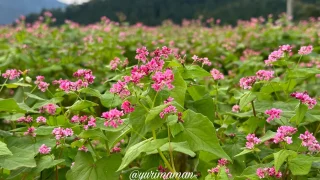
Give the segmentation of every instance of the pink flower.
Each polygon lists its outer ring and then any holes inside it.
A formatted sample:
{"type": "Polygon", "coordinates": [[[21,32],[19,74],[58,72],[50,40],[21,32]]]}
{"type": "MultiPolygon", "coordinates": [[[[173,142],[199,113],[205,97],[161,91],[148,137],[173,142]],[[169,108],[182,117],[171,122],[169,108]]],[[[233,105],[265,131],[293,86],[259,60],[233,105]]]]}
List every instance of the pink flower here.
{"type": "Polygon", "coordinates": [[[117,68],[120,63],[120,58],[116,57],[114,59],[110,61],[110,66],[112,71],[113,70],[117,69],[117,68]]]}
{"type": "Polygon", "coordinates": [[[274,77],[274,75],[273,77],[274,71],[260,70],[256,73],[256,75],[257,79],[261,80],[265,80],[268,81],[274,77]]]}
{"type": "Polygon", "coordinates": [[[195,61],[193,63],[199,62],[203,64],[201,65],[206,65],[210,66],[213,64],[211,62],[207,57],[203,58],[199,58],[199,57],[195,55],[191,58],[195,61]]]}
{"type": "Polygon", "coordinates": [[[277,132],[274,138],[273,137],[273,141],[274,143],[285,142],[288,144],[291,144],[292,143],[292,139],[293,138],[289,137],[297,132],[297,129],[293,127],[289,126],[282,126],[277,129],[277,132]]]}
{"type": "Polygon", "coordinates": [[[313,135],[313,134],[308,131],[307,132],[306,130],[304,134],[300,134],[299,139],[303,140],[302,141],[302,146],[307,147],[308,147],[308,150],[312,152],[319,152],[320,150],[320,146],[318,142],[314,136],[313,135]]]}
{"type": "Polygon", "coordinates": [[[150,60],[152,61],[149,61],[146,65],[147,70],[148,68],[147,72],[145,71],[144,71],[146,75],[148,72],[152,72],[161,71],[163,67],[165,62],[164,61],[159,58],[161,57],[155,57],[150,60]]]}
{"type": "Polygon", "coordinates": [[[210,72],[214,80],[217,80],[224,79],[224,75],[218,70],[216,69],[212,69],[210,72]]]}
{"type": "Polygon", "coordinates": [[[234,105],[232,108],[232,112],[234,112],[238,113],[240,110],[240,106],[238,105],[234,105]]]}
{"type": "Polygon", "coordinates": [[[164,102],[164,104],[167,104],[175,100],[173,99],[175,98],[169,97],[168,97],[164,102]]]}
{"type": "Polygon", "coordinates": [[[125,115],[124,114],[123,111],[120,111],[116,109],[113,109],[107,112],[103,112],[102,114],[102,117],[106,119],[106,122],[105,120],[104,125],[108,127],[108,126],[112,126],[112,127],[116,128],[123,123],[123,119],[122,121],[121,116],[125,115]]]}
{"type": "Polygon", "coordinates": [[[85,146],[83,145],[79,148],[77,149],[80,151],[88,152],[88,148],[85,146]]]}
{"type": "Polygon", "coordinates": [[[46,123],[46,118],[42,116],[38,116],[40,117],[37,117],[36,122],[39,123],[46,123]]]}
{"type": "Polygon", "coordinates": [[[168,89],[172,89],[175,87],[170,83],[172,83],[174,79],[174,75],[172,71],[173,70],[168,69],[164,72],[157,72],[152,76],[152,80],[155,82],[152,84],[152,88],[156,91],[159,91],[163,89],[166,85],[168,88],[168,89]]]}
{"type": "Polygon", "coordinates": [[[42,154],[49,154],[51,152],[51,148],[47,146],[44,144],[42,144],[39,148],[39,153],[42,154]]]}
{"type": "Polygon", "coordinates": [[[114,94],[118,94],[121,98],[124,98],[130,95],[131,94],[129,90],[128,90],[126,86],[126,82],[123,82],[119,80],[117,83],[113,84],[111,88],[110,87],[110,92],[114,94]]]}
{"type": "Polygon", "coordinates": [[[92,71],[90,70],[84,69],[80,69],[76,71],[73,75],[74,77],[81,78],[85,81],[89,83],[90,84],[92,84],[95,78],[96,77],[92,75],[92,71]]]}
{"type": "Polygon", "coordinates": [[[135,59],[142,61],[144,64],[147,60],[147,55],[148,57],[149,53],[146,47],[141,47],[143,48],[139,48],[136,50],[137,56],[136,54],[135,59]]]}
{"type": "Polygon", "coordinates": [[[298,52],[298,54],[302,55],[306,55],[310,54],[313,50],[313,46],[311,45],[307,45],[309,46],[302,46],[298,52]]]}
{"type": "Polygon", "coordinates": [[[280,172],[276,172],[275,168],[273,167],[269,168],[258,168],[256,171],[257,176],[261,179],[266,178],[270,179],[268,178],[271,177],[272,179],[272,177],[280,179],[282,177],[282,173],[280,172]]]}
{"type": "Polygon", "coordinates": [[[15,79],[20,77],[21,73],[21,71],[14,69],[8,69],[10,70],[6,70],[6,72],[1,75],[5,78],[7,78],[11,80],[15,79]]]}
{"type": "Polygon", "coordinates": [[[248,134],[246,138],[247,139],[246,146],[247,149],[253,149],[255,144],[259,144],[261,141],[260,139],[255,136],[255,134],[248,134]]]}
{"type": "Polygon", "coordinates": [[[220,167],[216,167],[211,169],[210,170],[209,168],[208,173],[214,174],[215,173],[219,173],[220,169],[220,167]]]}
{"type": "Polygon", "coordinates": [[[68,128],[64,129],[64,128],[59,127],[54,129],[53,128],[52,134],[55,135],[56,140],[60,140],[62,138],[69,137],[67,136],[72,136],[73,134],[73,133],[72,129],[68,128]]]}
{"type": "Polygon", "coordinates": [[[27,117],[22,117],[18,118],[17,122],[20,123],[30,123],[34,120],[33,119],[32,117],[28,115],[27,117]]]}
{"type": "Polygon", "coordinates": [[[43,106],[39,109],[40,114],[41,113],[43,113],[47,112],[49,114],[54,115],[56,112],[56,105],[54,104],[48,104],[43,106]]]}
{"type": "Polygon", "coordinates": [[[121,108],[124,112],[126,114],[130,113],[134,111],[134,108],[129,101],[124,101],[121,106],[121,108]]]}
{"type": "Polygon", "coordinates": [[[218,160],[218,165],[223,166],[227,165],[228,164],[228,160],[224,158],[218,160]]]}
{"type": "Polygon", "coordinates": [[[79,123],[80,119],[78,115],[74,115],[71,119],[71,123],[79,123]]]}
{"type": "Polygon", "coordinates": [[[280,50],[284,52],[291,52],[292,51],[292,47],[289,45],[283,45],[279,47],[280,50]]]}
{"type": "Polygon", "coordinates": [[[170,105],[167,107],[161,112],[160,113],[159,115],[162,120],[166,114],[172,113],[176,113],[177,111],[176,107],[172,105],[170,105]]]}
{"type": "Polygon", "coordinates": [[[84,129],[87,130],[88,130],[89,127],[96,127],[96,119],[94,117],[90,117],[90,118],[87,125],[84,126],[84,129]]]}
{"type": "Polygon", "coordinates": [[[240,79],[240,87],[244,89],[251,89],[253,85],[256,81],[256,77],[254,76],[247,76],[249,77],[244,77],[240,79]]]}
{"type": "Polygon", "coordinates": [[[34,83],[39,87],[37,88],[43,92],[45,92],[48,88],[50,84],[45,82],[44,81],[45,77],[43,76],[38,76],[37,75],[36,80],[34,83]]]}
{"type": "Polygon", "coordinates": [[[270,123],[270,121],[271,121],[277,118],[279,119],[282,112],[282,110],[280,109],[273,108],[269,110],[267,110],[266,109],[265,114],[270,116],[267,118],[267,122],[270,123]]]}
{"type": "Polygon", "coordinates": [[[31,135],[32,137],[36,137],[35,129],[36,130],[33,126],[31,128],[30,126],[26,132],[24,132],[24,135],[31,135]]]}
{"type": "Polygon", "coordinates": [[[317,103],[316,99],[311,98],[308,94],[307,92],[294,92],[296,93],[292,93],[291,96],[291,97],[295,97],[295,98],[300,100],[301,102],[302,103],[308,106],[309,109],[312,109],[317,103]]]}

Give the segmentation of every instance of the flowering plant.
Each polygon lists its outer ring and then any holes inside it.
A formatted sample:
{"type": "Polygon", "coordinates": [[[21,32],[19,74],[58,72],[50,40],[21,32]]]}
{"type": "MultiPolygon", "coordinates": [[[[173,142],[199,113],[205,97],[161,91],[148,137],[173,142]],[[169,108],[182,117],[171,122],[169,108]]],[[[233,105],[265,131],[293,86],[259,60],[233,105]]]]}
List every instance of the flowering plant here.
{"type": "MultiPolygon", "coordinates": [[[[87,27],[81,27],[71,22],[60,28],[49,28],[45,22],[27,26],[18,25],[14,37],[5,26],[0,32],[7,32],[4,45],[8,46],[10,40],[19,48],[6,51],[6,56],[13,61],[17,59],[28,62],[13,66],[7,63],[0,64],[1,71],[0,104],[0,177],[10,179],[129,179],[129,173],[137,169],[143,171],[178,172],[194,172],[198,179],[212,180],[240,179],[280,179],[319,178],[320,146],[317,139],[320,129],[317,76],[320,72],[316,59],[319,50],[317,46],[269,45],[277,48],[270,53],[269,49],[257,49],[266,45],[255,39],[256,49],[242,49],[234,44],[240,36],[233,34],[230,41],[224,44],[206,38],[211,32],[204,28],[198,33],[205,38],[192,40],[195,45],[200,42],[200,50],[189,48],[187,43],[180,45],[181,40],[171,34],[167,36],[147,27],[135,27],[127,32],[119,32],[126,28],[104,18],[100,24],[87,27]],[[149,48],[140,45],[132,51],[133,43],[142,28],[146,28],[142,35],[146,37],[143,41],[149,48]],[[47,44],[51,39],[54,44],[51,50],[43,51],[45,47],[36,47],[37,43],[47,44]],[[69,41],[77,41],[80,47],[70,47],[69,41]],[[167,42],[169,46],[162,46],[171,35],[176,41],[167,42]],[[210,48],[218,52],[210,53],[204,48],[215,42],[210,48]],[[61,49],[58,48],[61,38],[66,42],[61,49]],[[35,42],[22,47],[17,46],[30,41],[35,42]],[[50,57],[51,62],[42,62],[44,57],[50,57]],[[54,61],[57,55],[61,55],[60,63],[54,61]],[[70,64],[67,59],[72,56],[76,57],[70,64]],[[35,29],[46,29],[43,34],[35,29]],[[45,36],[46,42],[37,36],[45,36]],[[117,40],[107,32],[117,36],[117,40]],[[106,66],[105,59],[110,60],[106,66]]],[[[236,29],[230,30],[226,27],[219,27],[222,35],[231,36],[225,31],[255,33],[262,29],[266,35],[274,37],[282,33],[278,31],[268,34],[275,27],[283,25],[269,23],[265,25],[251,22],[240,22],[236,29]]],[[[289,30],[297,33],[310,26],[306,24],[289,30]]],[[[187,32],[193,32],[194,27],[182,27],[182,32],[191,37],[187,32]]],[[[251,42],[253,35],[248,34],[243,42],[251,42]]],[[[293,35],[294,42],[301,41],[293,35]]],[[[268,43],[270,39],[264,39],[263,43],[268,43]]]]}

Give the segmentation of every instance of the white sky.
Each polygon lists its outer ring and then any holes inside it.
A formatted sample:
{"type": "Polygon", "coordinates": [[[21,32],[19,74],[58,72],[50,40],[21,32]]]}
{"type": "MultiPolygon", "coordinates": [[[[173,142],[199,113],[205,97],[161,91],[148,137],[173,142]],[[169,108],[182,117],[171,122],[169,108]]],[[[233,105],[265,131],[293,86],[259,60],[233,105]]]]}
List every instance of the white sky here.
{"type": "Polygon", "coordinates": [[[82,3],[90,1],[91,0],[57,0],[59,1],[66,4],[82,4],[82,3]]]}

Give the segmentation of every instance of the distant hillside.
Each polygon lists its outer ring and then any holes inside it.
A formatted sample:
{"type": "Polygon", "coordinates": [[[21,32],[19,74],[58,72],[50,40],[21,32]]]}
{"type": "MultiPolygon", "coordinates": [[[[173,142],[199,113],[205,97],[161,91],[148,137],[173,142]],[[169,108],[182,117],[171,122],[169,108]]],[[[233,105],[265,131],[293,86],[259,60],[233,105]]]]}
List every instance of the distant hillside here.
{"type": "Polygon", "coordinates": [[[56,0],[0,0],[0,24],[6,24],[11,23],[21,15],[27,15],[31,13],[39,13],[44,8],[50,9],[54,8],[58,8],[65,7],[65,4],[61,3],[56,0]]]}
{"type": "MultiPolygon", "coordinates": [[[[76,5],[69,6],[64,10],[54,10],[53,13],[57,20],[56,24],[58,25],[63,23],[65,19],[67,19],[78,22],[82,24],[89,24],[99,21],[101,16],[106,16],[112,20],[119,21],[119,17],[126,17],[124,20],[132,24],[139,22],[149,25],[159,25],[163,20],[170,19],[179,24],[184,18],[188,19],[197,18],[202,14],[204,18],[208,18],[212,17],[221,19],[223,23],[235,24],[238,19],[248,19],[252,17],[265,16],[272,14],[276,16],[285,11],[286,9],[286,0],[91,0],[90,2],[75,6],[76,5]]],[[[320,0],[295,0],[295,17],[298,19],[303,19],[312,16],[320,16],[320,0]]],[[[38,14],[33,14],[28,17],[29,21],[37,20],[38,14]]]]}

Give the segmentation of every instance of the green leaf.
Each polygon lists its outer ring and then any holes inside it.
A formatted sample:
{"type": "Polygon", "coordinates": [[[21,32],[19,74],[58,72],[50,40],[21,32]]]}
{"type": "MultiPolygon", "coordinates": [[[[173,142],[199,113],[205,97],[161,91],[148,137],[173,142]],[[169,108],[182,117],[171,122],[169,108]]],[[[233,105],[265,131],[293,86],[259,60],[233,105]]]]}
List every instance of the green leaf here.
{"type": "Polygon", "coordinates": [[[252,152],[254,151],[251,149],[244,149],[243,151],[233,157],[236,157],[244,155],[252,152]]]}
{"type": "Polygon", "coordinates": [[[122,102],[122,101],[117,95],[111,94],[111,93],[107,91],[106,93],[101,96],[100,101],[103,106],[108,108],[111,107],[115,107],[121,104],[122,102]]]}
{"type": "Polygon", "coordinates": [[[118,167],[120,163],[120,156],[116,155],[113,155],[109,157],[102,158],[95,162],[91,154],[92,153],[79,151],[78,152],[75,158],[75,162],[74,167],[71,168],[68,172],[66,176],[68,180],[92,180],[101,179],[101,177],[105,178],[106,179],[110,178],[111,179],[117,179],[119,178],[119,174],[114,171],[118,168],[118,167]]]}
{"type": "Polygon", "coordinates": [[[75,111],[80,111],[87,108],[95,106],[97,106],[99,105],[95,103],[87,100],[79,100],[81,101],[76,101],[72,106],[68,107],[70,110],[75,111]]]}
{"type": "Polygon", "coordinates": [[[15,83],[7,84],[3,85],[10,89],[12,89],[20,87],[31,87],[31,85],[26,83],[21,83],[17,82],[15,83]]]}
{"type": "Polygon", "coordinates": [[[35,129],[37,130],[35,131],[37,135],[48,135],[52,134],[52,132],[54,128],[55,127],[49,126],[41,126],[35,129]]]}
{"type": "Polygon", "coordinates": [[[209,118],[210,121],[213,122],[215,118],[215,107],[213,99],[209,96],[206,96],[201,99],[196,101],[190,102],[186,105],[188,108],[198,113],[200,113],[209,118]]]}
{"type": "Polygon", "coordinates": [[[9,148],[13,155],[9,156],[1,156],[0,159],[0,167],[10,170],[13,170],[22,167],[36,167],[36,163],[34,159],[34,156],[33,151],[27,150],[28,149],[23,149],[16,147],[11,147],[9,148]]]}
{"type": "Polygon", "coordinates": [[[43,101],[46,100],[40,97],[35,95],[28,92],[25,92],[25,96],[26,95],[30,98],[36,99],[37,100],[43,101]]]}
{"type": "Polygon", "coordinates": [[[0,141],[0,156],[13,155],[12,152],[8,149],[6,144],[0,141]]]}
{"type": "Polygon", "coordinates": [[[154,121],[154,119],[158,119],[160,112],[162,112],[164,108],[165,108],[169,105],[166,104],[164,104],[153,108],[149,110],[149,112],[146,117],[145,123],[147,124],[152,123],[154,123],[153,119],[154,121]]]}
{"type": "Polygon", "coordinates": [[[86,94],[92,96],[96,97],[101,98],[102,96],[99,91],[88,87],[86,88],[80,89],[78,92],[86,94]]]}
{"type": "Polygon", "coordinates": [[[184,79],[190,79],[201,78],[211,76],[211,74],[199,66],[197,65],[187,65],[186,67],[185,65],[185,70],[183,74],[182,75],[184,79]]]}
{"type": "Polygon", "coordinates": [[[201,114],[193,112],[194,111],[188,110],[183,113],[183,117],[181,118],[186,122],[182,123],[184,128],[182,132],[178,134],[174,140],[176,142],[181,142],[186,141],[190,144],[189,145],[193,151],[201,151],[199,150],[206,151],[212,153],[221,158],[225,158],[229,160],[231,160],[229,156],[224,152],[219,143],[219,139],[217,138],[216,131],[212,123],[209,119],[201,114]]]}
{"type": "Polygon", "coordinates": [[[304,104],[300,103],[298,107],[295,112],[296,112],[296,116],[295,114],[290,120],[292,122],[296,124],[297,125],[299,125],[302,121],[303,120],[305,115],[308,110],[308,107],[304,104]]]}
{"type": "Polygon", "coordinates": [[[26,111],[20,108],[20,107],[14,99],[10,98],[11,99],[0,99],[0,111],[10,112],[14,113],[15,112],[25,113],[26,111]]]}
{"type": "Polygon", "coordinates": [[[193,85],[187,88],[188,92],[195,102],[196,101],[202,99],[206,94],[210,94],[209,93],[206,89],[205,86],[201,85],[193,85]]]}
{"type": "Polygon", "coordinates": [[[243,95],[242,96],[240,99],[240,104],[239,102],[240,109],[243,109],[245,106],[256,98],[256,95],[254,94],[250,91],[247,92],[243,95]]]}
{"type": "Polygon", "coordinates": [[[307,175],[309,173],[313,162],[319,162],[320,160],[320,158],[318,157],[312,157],[305,155],[298,155],[298,156],[292,159],[290,159],[288,164],[289,166],[289,168],[293,175],[307,175]]]}
{"type": "Polygon", "coordinates": [[[261,142],[262,143],[273,138],[276,134],[276,133],[269,130],[269,131],[266,132],[265,135],[260,138],[261,142]]]}
{"type": "Polygon", "coordinates": [[[44,155],[46,156],[41,156],[40,160],[38,161],[37,162],[37,167],[32,170],[33,173],[39,173],[45,169],[47,169],[55,166],[65,161],[66,160],[62,159],[54,160],[52,156],[48,155],[44,155]]]}
{"type": "Polygon", "coordinates": [[[287,159],[287,158],[292,157],[290,158],[298,156],[297,155],[297,153],[293,151],[289,150],[281,150],[276,153],[274,153],[274,164],[276,171],[280,171],[279,170],[281,166],[287,159]]]}
{"type": "Polygon", "coordinates": [[[79,134],[79,138],[80,137],[84,139],[92,138],[92,139],[96,137],[103,138],[101,139],[108,140],[106,136],[105,136],[101,130],[97,129],[88,129],[90,130],[83,131],[79,134]]]}
{"type": "Polygon", "coordinates": [[[320,74],[320,70],[316,68],[297,68],[299,69],[294,69],[294,71],[289,71],[288,74],[287,78],[288,77],[290,79],[305,79],[313,76],[317,74],[320,74]]]}
{"type": "Polygon", "coordinates": [[[128,149],[127,150],[124,157],[123,158],[120,166],[117,171],[119,171],[123,169],[127,166],[134,160],[142,153],[145,152],[149,152],[161,147],[163,145],[169,141],[166,139],[156,139],[154,140],[148,139],[146,140],[145,140],[132,146],[128,149]]]}
{"type": "Polygon", "coordinates": [[[174,82],[173,80],[172,85],[175,87],[171,90],[170,91],[170,95],[176,102],[180,104],[181,107],[177,106],[176,108],[179,110],[182,110],[181,106],[182,107],[184,107],[184,103],[186,91],[187,89],[187,85],[183,78],[181,76],[179,72],[177,70],[174,74],[174,82]]]}
{"type": "MultiPolygon", "coordinates": [[[[172,152],[173,151],[174,151],[183,153],[188,155],[192,157],[194,157],[196,155],[190,148],[188,143],[186,142],[171,142],[169,143],[169,142],[160,147],[160,149],[162,152],[167,151],[169,151],[170,148],[172,152]]],[[[149,153],[146,154],[154,154],[159,152],[155,150],[149,153]]]]}

